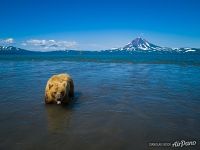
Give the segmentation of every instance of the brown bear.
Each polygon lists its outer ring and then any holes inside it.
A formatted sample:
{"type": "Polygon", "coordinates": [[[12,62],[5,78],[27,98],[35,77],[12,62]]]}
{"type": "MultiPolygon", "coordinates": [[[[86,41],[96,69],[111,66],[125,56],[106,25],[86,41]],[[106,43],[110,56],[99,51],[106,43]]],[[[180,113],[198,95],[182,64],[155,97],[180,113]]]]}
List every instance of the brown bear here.
{"type": "Polygon", "coordinates": [[[68,103],[70,100],[74,95],[74,84],[72,78],[67,74],[57,74],[59,75],[54,75],[48,80],[45,91],[45,102],[46,104],[55,103],[59,104],[64,103],[68,103]]]}

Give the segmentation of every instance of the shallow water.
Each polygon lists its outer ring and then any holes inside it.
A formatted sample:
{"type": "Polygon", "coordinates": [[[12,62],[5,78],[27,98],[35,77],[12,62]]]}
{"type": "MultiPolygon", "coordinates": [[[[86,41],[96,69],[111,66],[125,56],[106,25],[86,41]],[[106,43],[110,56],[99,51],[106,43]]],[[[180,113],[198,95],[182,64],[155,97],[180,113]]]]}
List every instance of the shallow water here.
{"type": "Polygon", "coordinates": [[[198,150],[200,134],[200,67],[195,65],[165,64],[153,64],[114,63],[87,62],[77,61],[68,61],[62,60],[58,61],[40,60],[36,61],[28,60],[11,60],[5,61],[0,61],[0,145],[0,149],[19,150],[24,149],[28,150],[43,149],[47,149],[90,150],[122,150],[142,149],[155,148],[148,146],[150,142],[167,142],[172,143],[179,140],[193,140],[197,141],[197,145],[193,147],[188,148],[198,150]],[[54,74],[63,73],[68,73],[73,77],[75,84],[75,98],[68,106],[54,105],[44,105],[44,88],[48,78],[54,74]]]}

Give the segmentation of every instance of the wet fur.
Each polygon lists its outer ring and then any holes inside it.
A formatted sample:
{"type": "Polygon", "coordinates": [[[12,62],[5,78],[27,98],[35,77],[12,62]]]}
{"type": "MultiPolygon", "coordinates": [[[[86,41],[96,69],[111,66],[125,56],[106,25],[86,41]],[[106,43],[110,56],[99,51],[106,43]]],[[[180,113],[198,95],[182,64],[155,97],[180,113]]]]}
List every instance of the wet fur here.
{"type": "Polygon", "coordinates": [[[70,100],[74,95],[74,84],[72,78],[67,74],[58,74],[53,76],[48,80],[45,91],[45,103],[48,104],[53,103],[57,103],[58,99],[58,94],[60,98],[61,96],[61,103],[68,103],[70,100]]]}

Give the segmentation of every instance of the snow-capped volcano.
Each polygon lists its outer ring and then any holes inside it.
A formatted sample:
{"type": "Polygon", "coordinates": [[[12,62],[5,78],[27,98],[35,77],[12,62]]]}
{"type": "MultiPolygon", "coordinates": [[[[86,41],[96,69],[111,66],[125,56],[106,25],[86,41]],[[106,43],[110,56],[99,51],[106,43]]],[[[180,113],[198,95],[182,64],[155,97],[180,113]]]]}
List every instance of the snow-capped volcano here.
{"type": "Polygon", "coordinates": [[[159,50],[163,49],[162,47],[155,45],[151,43],[146,40],[139,37],[139,38],[134,39],[134,40],[122,48],[120,49],[123,50],[159,50]]]}
{"type": "Polygon", "coordinates": [[[137,52],[143,53],[141,52],[147,53],[149,52],[160,53],[158,54],[163,53],[200,53],[200,49],[198,48],[176,48],[164,47],[158,46],[149,42],[146,40],[140,37],[139,37],[135,39],[134,40],[123,47],[119,48],[117,48],[109,50],[108,51],[113,53],[114,52],[120,53],[118,52],[131,54],[137,52]]]}

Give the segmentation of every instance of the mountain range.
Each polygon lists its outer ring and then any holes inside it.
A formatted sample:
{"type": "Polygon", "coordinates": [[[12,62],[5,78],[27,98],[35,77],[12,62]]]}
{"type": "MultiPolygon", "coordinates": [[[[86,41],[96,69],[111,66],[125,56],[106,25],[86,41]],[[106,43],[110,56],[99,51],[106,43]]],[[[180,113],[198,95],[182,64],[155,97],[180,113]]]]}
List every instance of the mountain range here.
{"type": "MultiPolygon", "coordinates": [[[[176,48],[164,47],[158,46],[149,42],[148,41],[144,39],[139,37],[139,38],[134,39],[133,41],[124,46],[125,47],[119,48],[114,49],[112,50],[119,51],[125,51],[130,53],[133,52],[156,52],[163,53],[161,52],[165,53],[167,52],[170,53],[189,53],[187,52],[194,53],[200,53],[200,48],[176,48]]],[[[112,51],[111,49],[110,51],[112,51]]]]}
{"type": "Polygon", "coordinates": [[[200,48],[173,48],[157,46],[157,45],[151,43],[144,39],[139,37],[135,39],[123,47],[119,48],[105,50],[97,51],[89,51],[71,50],[61,50],[45,52],[35,51],[31,51],[19,48],[12,46],[0,46],[0,54],[28,54],[49,53],[47,54],[56,53],[68,53],[72,54],[89,53],[120,53],[125,54],[144,53],[200,53],[200,48]]]}

